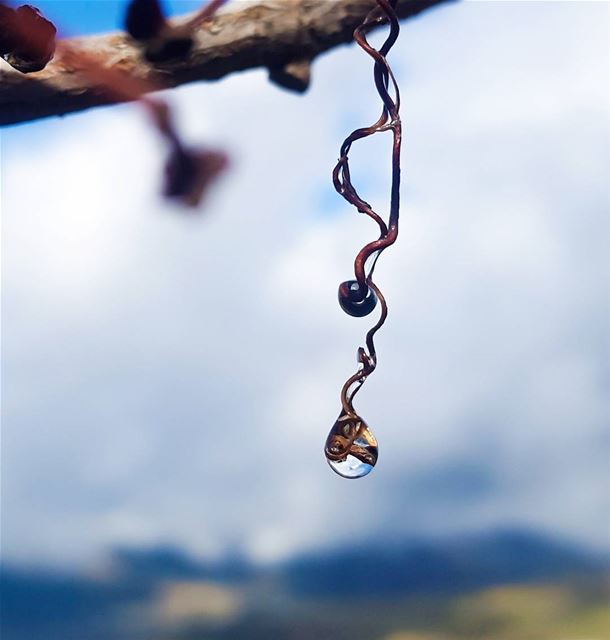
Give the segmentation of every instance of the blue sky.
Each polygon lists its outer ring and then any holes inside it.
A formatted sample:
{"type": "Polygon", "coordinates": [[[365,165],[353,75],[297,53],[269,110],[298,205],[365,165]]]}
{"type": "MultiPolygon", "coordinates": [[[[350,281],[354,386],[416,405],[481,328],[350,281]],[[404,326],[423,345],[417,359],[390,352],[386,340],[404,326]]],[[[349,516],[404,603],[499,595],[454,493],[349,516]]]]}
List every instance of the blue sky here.
{"type": "MultiPolygon", "coordinates": [[[[125,7],[127,3],[123,0],[38,0],[33,4],[55,23],[61,33],[68,35],[80,35],[121,29],[125,7]]],[[[184,13],[194,10],[201,4],[194,0],[175,0],[162,3],[170,15],[184,13]]]]}
{"type": "MultiPolygon", "coordinates": [[[[338,410],[338,390],[353,366],[368,323],[343,316],[336,302],[336,286],[349,275],[355,253],[374,231],[331,192],[330,172],[348,128],[373,121],[378,111],[368,59],[353,47],[337,50],[315,62],[311,91],[300,97],[270,86],[263,71],[235,75],[217,83],[191,85],[169,93],[186,139],[227,150],[232,168],[198,216],[186,215],[157,196],[163,148],[136,105],[114,107],[10,129],[2,133],[3,555],[20,562],[89,562],[114,545],[172,543],[208,557],[236,547],[264,562],[307,549],[376,536],[441,535],[506,526],[532,527],[597,548],[608,546],[608,364],[609,98],[608,3],[464,2],[433,11],[406,24],[392,60],[403,92],[405,131],[401,240],[379,263],[378,280],[390,303],[390,318],[379,339],[380,366],[358,397],[357,406],[381,443],[378,467],[363,481],[345,482],[330,472],[320,451],[338,410]]],[[[387,197],[387,140],[378,139],[353,148],[353,177],[367,199],[383,210],[387,197]]],[[[75,2],[38,4],[71,31],[115,26],[116,4],[75,2]]]]}

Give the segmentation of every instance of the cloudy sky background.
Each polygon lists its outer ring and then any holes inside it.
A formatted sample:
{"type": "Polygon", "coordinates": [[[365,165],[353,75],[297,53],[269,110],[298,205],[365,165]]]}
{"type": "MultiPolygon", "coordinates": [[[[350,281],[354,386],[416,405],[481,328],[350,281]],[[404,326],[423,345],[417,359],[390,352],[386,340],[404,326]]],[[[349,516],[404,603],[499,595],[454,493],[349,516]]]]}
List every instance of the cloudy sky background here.
{"type": "MultiPolygon", "coordinates": [[[[350,276],[355,252],[375,234],[375,225],[351,210],[333,191],[329,176],[341,141],[352,128],[372,122],[378,114],[368,58],[354,47],[334,51],[314,63],[312,90],[299,98],[270,85],[263,70],[234,76],[217,83],[184,87],[169,94],[186,137],[228,150],[233,166],[198,216],[162,202],[158,194],[163,149],[137,106],[115,107],[2,131],[2,551],[6,560],[43,564],[91,562],[113,545],[178,544],[205,558],[237,548],[261,562],[368,536],[445,535],[503,526],[533,527],[596,548],[609,548],[608,320],[609,316],[610,4],[580,2],[467,2],[437,9],[407,23],[391,59],[403,91],[405,131],[401,238],[379,263],[378,280],[390,303],[390,318],[379,339],[380,366],[358,397],[357,407],[380,441],[379,467],[363,481],[345,481],[332,473],[322,455],[323,441],[339,410],[339,388],[355,366],[355,353],[371,320],[345,317],[335,300],[338,283],[350,276]]],[[[389,139],[381,137],[354,147],[353,178],[365,197],[382,208],[387,204],[389,139]]],[[[50,2],[37,3],[69,31],[110,28],[118,17],[118,3],[50,2]]]]}

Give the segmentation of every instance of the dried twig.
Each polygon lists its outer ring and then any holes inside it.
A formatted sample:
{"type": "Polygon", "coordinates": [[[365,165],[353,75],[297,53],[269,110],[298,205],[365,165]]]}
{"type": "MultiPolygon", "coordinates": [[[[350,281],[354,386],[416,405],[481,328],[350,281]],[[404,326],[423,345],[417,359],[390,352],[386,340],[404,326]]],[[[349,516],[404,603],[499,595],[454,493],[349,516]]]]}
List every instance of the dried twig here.
{"type": "MultiPolygon", "coordinates": [[[[115,68],[136,79],[147,82],[151,86],[167,88],[194,81],[218,79],[230,73],[263,66],[270,70],[273,81],[285,87],[302,91],[307,87],[309,75],[302,65],[329,49],[351,41],[353,32],[374,5],[373,0],[261,0],[255,3],[236,3],[237,8],[218,13],[199,24],[194,32],[192,48],[183,60],[162,64],[152,64],[143,57],[143,47],[126,34],[112,34],[75,39],[67,41],[92,56],[105,68],[115,68]]],[[[18,123],[52,115],[61,115],[99,105],[121,102],[83,74],[78,59],[64,60],[59,54],[43,71],[25,76],[3,64],[0,68],[0,124],[18,123]]],[[[401,18],[407,18],[447,0],[399,0],[396,14],[401,18]]],[[[188,22],[193,16],[172,21],[176,24],[188,22]]]]}

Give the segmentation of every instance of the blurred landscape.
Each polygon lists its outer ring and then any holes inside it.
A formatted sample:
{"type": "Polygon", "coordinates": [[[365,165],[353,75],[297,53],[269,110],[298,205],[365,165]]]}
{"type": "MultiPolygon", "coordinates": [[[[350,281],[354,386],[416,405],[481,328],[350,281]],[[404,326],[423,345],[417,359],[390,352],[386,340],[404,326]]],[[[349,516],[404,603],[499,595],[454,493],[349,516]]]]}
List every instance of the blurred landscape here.
{"type": "Polygon", "coordinates": [[[608,560],[541,536],[519,531],[500,531],[483,535],[434,542],[421,540],[383,545],[381,540],[304,556],[274,566],[255,567],[233,556],[224,562],[203,565],[174,547],[116,551],[106,566],[94,575],[82,576],[5,569],[3,579],[3,639],[8,640],[134,639],[177,640],[273,639],[394,640],[484,638],[510,640],[605,640],[610,637],[608,560]]]}

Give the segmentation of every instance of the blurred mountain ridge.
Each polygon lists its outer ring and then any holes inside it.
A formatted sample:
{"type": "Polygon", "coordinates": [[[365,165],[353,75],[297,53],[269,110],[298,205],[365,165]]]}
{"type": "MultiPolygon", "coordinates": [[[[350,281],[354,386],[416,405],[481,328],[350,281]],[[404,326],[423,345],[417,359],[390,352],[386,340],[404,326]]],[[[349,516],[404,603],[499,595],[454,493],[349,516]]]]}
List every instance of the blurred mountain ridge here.
{"type": "Polygon", "coordinates": [[[235,593],[246,594],[245,615],[259,615],[266,621],[273,619],[276,610],[296,610],[313,601],[338,602],[350,607],[357,602],[390,600],[403,597],[447,596],[472,592],[496,585],[580,582],[603,576],[610,566],[607,558],[539,533],[514,529],[432,540],[426,539],[395,541],[376,539],[345,547],[320,550],[295,557],[275,565],[254,565],[237,553],[220,562],[202,562],[175,546],[115,549],[112,554],[111,570],[104,576],[77,575],[68,573],[35,571],[16,566],[4,566],[2,570],[2,636],[4,640],[19,640],[39,637],[43,630],[45,640],[59,639],[111,637],[115,639],[144,637],[142,629],[152,629],[158,620],[145,621],[158,604],[159,594],[170,585],[217,584],[235,593]],[[124,625],[129,610],[139,610],[138,625],[124,625]]]}
{"type": "Polygon", "coordinates": [[[369,597],[377,595],[383,597],[396,593],[410,593],[461,592],[491,585],[564,579],[584,574],[602,572],[610,567],[610,560],[603,555],[587,551],[575,544],[536,532],[516,529],[500,529],[495,531],[433,540],[415,539],[404,542],[385,543],[374,540],[359,545],[301,557],[287,564],[285,572],[292,589],[303,594],[314,593],[339,596],[346,591],[348,584],[350,597],[358,595],[369,597]]]}

